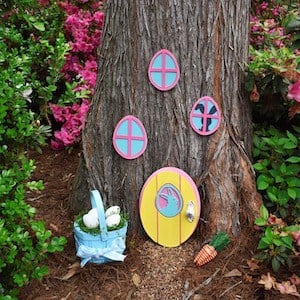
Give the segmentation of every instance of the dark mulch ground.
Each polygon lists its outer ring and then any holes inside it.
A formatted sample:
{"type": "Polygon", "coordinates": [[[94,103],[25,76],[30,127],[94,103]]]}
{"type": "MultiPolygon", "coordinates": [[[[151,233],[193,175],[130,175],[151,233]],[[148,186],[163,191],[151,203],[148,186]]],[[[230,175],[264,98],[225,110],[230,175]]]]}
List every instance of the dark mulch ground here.
{"type": "MultiPolygon", "coordinates": [[[[58,299],[94,299],[98,300],[107,299],[163,299],[250,299],[297,299],[293,297],[280,295],[277,291],[264,291],[263,287],[257,283],[261,275],[271,270],[263,269],[251,271],[247,263],[255,251],[258,237],[253,229],[245,229],[237,241],[233,242],[210,263],[201,268],[196,268],[192,260],[201,248],[201,242],[196,234],[184,244],[177,248],[164,248],[152,242],[146,237],[132,237],[129,232],[127,239],[126,259],[124,263],[117,263],[100,265],[88,264],[83,268],[78,267],[78,259],[76,259],[73,235],[73,224],[74,216],[69,210],[70,192],[80,153],[80,149],[75,149],[70,155],[65,151],[56,152],[45,148],[43,154],[30,153],[31,158],[35,159],[37,167],[32,180],[44,180],[45,190],[27,194],[27,202],[38,209],[37,218],[44,220],[54,235],[62,235],[66,237],[68,242],[63,252],[50,255],[44,263],[49,267],[51,273],[40,281],[33,281],[21,291],[20,299],[33,299],[37,300],[58,299]],[[233,270],[241,272],[236,276],[225,276],[233,270]],[[206,282],[209,277],[212,281],[206,282]],[[188,295],[192,290],[192,296],[188,295]]],[[[278,281],[286,279],[291,274],[284,271],[276,275],[278,281]]]]}

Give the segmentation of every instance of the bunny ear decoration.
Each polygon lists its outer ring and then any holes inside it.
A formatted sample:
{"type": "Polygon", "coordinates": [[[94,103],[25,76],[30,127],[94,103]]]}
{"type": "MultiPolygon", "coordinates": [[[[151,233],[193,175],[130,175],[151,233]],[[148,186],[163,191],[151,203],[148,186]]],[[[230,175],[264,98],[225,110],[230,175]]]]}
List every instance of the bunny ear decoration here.
{"type": "Polygon", "coordinates": [[[189,175],[182,170],[174,167],[167,167],[158,170],[151,175],[145,183],[140,195],[139,208],[142,224],[146,232],[152,240],[165,247],[174,247],[178,246],[187,240],[191,236],[195,229],[199,220],[201,207],[200,202],[200,198],[197,187],[189,175]],[[191,212],[191,207],[194,206],[191,212]]]}

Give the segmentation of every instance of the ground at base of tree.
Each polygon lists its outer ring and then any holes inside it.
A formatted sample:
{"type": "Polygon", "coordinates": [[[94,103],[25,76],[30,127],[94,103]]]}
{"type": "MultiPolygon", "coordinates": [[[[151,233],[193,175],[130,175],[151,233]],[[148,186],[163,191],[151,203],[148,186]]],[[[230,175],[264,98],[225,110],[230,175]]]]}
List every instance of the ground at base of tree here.
{"type": "MultiPolygon", "coordinates": [[[[253,256],[258,240],[258,234],[251,228],[245,229],[238,239],[234,241],[211,262],[199,268],[194,265],[193,260],[204,244],[197,232],[186,242],[177,248],[164,248],[154,243],[145,236],[134,236],[128,235],[127,240],[126,258],[124,263],[101,264],[87,264],[84,268],[80,268],[78,259],[75,254],[75,250],[73,234],[73,225],[74,215],[69,211],[70,192],[80,153],[80,149],[75,149],[69,154],[65,151],[55,151],[46,148],[41,155],[31,151],[30,155],[36,162],[37,167],[32,180],[44,180],[45,190],[27,194],[27,202],[38,209],[37,218],[44,220],[54,235],[63,235],[67,238],[68,242],[63,252],[50,255],[44,263],[49,267],[51,273],[39,281],[33,281],[21,290],[20,299],[28,300],[32,299],[39,300],[57,299],[64,300],[82,300],[87,299],[104,300],[123,299],[150,300],[192,299],[196,300],[217,299],[251,300],[260,299],[292,299],[296,297],[282,295],[275,291],[265,291],[263,286],[258,284],[261,275],[272,271],[263,268],[251,270],[247,262],[253,256]]],[[[278,281],[285,280],[297,269],[295,265],[295,269],[288,273],[284,270],[275,275],[278,281]]]]}

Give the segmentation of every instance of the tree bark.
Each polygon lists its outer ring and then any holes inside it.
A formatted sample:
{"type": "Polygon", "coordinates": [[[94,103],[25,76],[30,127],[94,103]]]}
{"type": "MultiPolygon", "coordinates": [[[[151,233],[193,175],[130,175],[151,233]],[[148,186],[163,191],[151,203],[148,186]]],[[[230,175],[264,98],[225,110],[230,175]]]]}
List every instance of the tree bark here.
{"type": "Polygon", "coordinates": [[[82,138],[83,151],[80,165],[76,177],[73,193],[73,207],[78,209],[88,203],[88,193],[90,189],[99,189],[106,205],[118,204],[129,214],[131,228],[135,230],[139,225],[138,208],[139,195],[145,181],[153,172],[162,167],[171,166],[182,169],[192,177],[199,188],[202,202],[202,211],[201,216],[206,222],[200,223],[205,236],[222,229],[237,236],[245,219],[252,222],[258,211],[261,201],[255,187],[254,173],[251,166],[252,132],[252,125],[250,103],[244,94],[242,85],[248,53],[248,27],[250,0],[181,1],[177,0],[107,0],[105,6],[106,20],[99,53],[97,85],[82,138]],[[133,115],[142,121],[148,136],[148,146],[143,155],[133,160],[125,160],[117,154],[112,145],[113,132],[118,121],[126,115],[133,115]],[[159,49],[168,49],[174,54],[180,67],[181,76],[178,83],[171,91],[163,92],[156,90],[148,81],[147,70],[152,57],[159,49]],[[217,102],[222,114],[221,125],[214,134],[207,136],[200,136],[193,131],[189,123],[189,113],[195,101],[202,96],[211,96],[217,102]]]}

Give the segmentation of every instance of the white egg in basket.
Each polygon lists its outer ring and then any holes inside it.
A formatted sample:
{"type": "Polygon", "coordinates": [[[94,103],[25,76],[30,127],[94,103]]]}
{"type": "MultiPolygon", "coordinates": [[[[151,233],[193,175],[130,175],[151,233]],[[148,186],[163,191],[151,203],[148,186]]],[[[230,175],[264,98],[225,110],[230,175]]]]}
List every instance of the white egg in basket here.
{"type": "Polygon", "coordinates": [[[95,227],[99,226],[99,221],[98,216],[95,216],[91,214],[87,214],[83,215],[83,221],[84,225],[88,228],[97,228],[95,227]]]}
{"type": "Polygon", "coordinates": [[[120,214],[120,207],[118,206],[112,206],[108,208],[105,213],[105,218],[107,218],[112,215],[116,214],[120,214]]]}
{"type": "Polygon", "coordinates": [[[118,226],[121,220],[121,218],[119,214],[113,214],[109,216],[106,219],[106,223],[107,227],[109,227],[118,226]]]}

